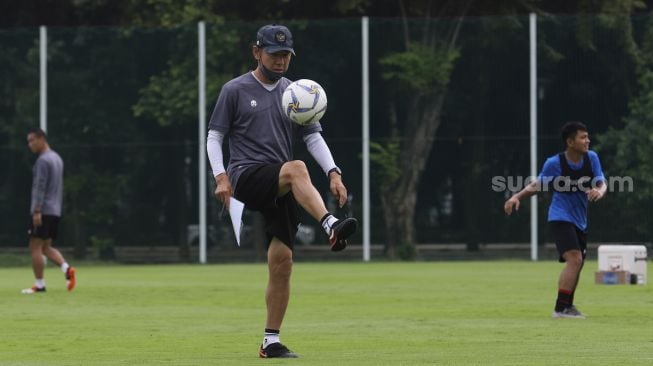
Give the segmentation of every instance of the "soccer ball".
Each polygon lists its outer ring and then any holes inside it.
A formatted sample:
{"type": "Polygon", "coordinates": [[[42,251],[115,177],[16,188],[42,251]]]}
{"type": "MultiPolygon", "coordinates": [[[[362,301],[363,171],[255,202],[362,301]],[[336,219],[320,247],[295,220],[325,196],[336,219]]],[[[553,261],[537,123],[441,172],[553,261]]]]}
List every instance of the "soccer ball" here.
{"type": "Polygon", "coordinates": [[[327,97],[325,91],[317,82],[307,79],[301,79],[291,83],[285,90],[282,97],[282,106],[286,115],[294,122],[301,125],[305,125],[319,121],[326,111],[327,105],[327,97]]]}

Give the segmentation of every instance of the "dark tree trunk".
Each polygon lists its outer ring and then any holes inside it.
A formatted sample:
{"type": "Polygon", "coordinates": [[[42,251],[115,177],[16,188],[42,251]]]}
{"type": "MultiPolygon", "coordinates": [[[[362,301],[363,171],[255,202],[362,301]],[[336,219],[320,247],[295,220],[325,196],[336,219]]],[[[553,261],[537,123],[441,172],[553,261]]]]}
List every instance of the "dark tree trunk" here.
{"type": "MultiPolygon", "coordinates": [[[[394,136],[400,138],[400,150],[397,164],[400,172],[398,180],[381,191],[381,197],[386,227],[386,253],[389,258],[395,259],[398,245],[413,245],[415,236],[414,227],[418,187],[425,167],[431,152],[436,134],[441,122],[441,112],[447,88],[447,80],[440,83],[434,83],[426,93],[416,90],[404,119],[400,121],[395,112],[391,114],[395,131],[394,136]]],[[[451,53],[456,46],[463,19],[473,0],[458,1],[446,2],[439,11],[444,13],[449,5],[459,8],[459,17],[446,29],[441,29],[430,20],[438,14],[429,1],[421,10],[427,25],[422,32],[419,43],[430,48],[443,47],[451,53]]],[[[409,51],[412,40],[409,28],[409,8],[402,0],[398,2],[404,26],[404,37],[405,49],[409,51]]],[[[396,111],[393,105],[391,111],[396,111]]]]}
{"type": "Polygon", "coordinates": [[[381,199],[386,227],[386,254],[388,258],[395,259],[397,254],[397,246],[402,245],[413,245],[415,236],[414,226],[418,186],[433,145],[434,138],[441,121],[440,114],[444,99],[444,92],[433,95],[416,98],[410,110],[415,112],[409,113],[406,123],[404,138],[401,143],[401,151],[399,159],[400,177],[395,185],[383,191],[381,199]]]}

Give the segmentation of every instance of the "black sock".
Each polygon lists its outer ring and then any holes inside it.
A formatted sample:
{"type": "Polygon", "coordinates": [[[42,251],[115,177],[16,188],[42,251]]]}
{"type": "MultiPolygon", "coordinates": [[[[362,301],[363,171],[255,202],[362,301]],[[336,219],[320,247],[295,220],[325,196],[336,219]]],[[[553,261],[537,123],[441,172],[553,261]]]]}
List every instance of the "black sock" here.
{"type": "Polygon", "coordinates": [[[273,329],[265,328],[264,332],[267,334],[279,334],[280,332],[279,330],[275,329],[273,329]]]}
{"type": "Polygon", "coordinates": [[[559,289],[555,307],[555,312],[560,312],[569,307],[573,304],[573,291],[571,291],[563,289],[559,289]]]}

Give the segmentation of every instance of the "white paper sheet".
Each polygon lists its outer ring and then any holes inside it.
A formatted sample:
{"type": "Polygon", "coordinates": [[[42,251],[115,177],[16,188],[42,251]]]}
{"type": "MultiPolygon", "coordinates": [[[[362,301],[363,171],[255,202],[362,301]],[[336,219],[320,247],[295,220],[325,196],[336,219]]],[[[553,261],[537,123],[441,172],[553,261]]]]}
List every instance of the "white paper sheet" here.
{"type": "Polygon", "coordinates": [[[229,206],[229,212],[232,224],[234,231],[234,233],[238,246],[240,246],[240,239],[242,224],[242,216],[244,208],[244,203],[243,203],[232,197],[230,197],[229,206]]]}

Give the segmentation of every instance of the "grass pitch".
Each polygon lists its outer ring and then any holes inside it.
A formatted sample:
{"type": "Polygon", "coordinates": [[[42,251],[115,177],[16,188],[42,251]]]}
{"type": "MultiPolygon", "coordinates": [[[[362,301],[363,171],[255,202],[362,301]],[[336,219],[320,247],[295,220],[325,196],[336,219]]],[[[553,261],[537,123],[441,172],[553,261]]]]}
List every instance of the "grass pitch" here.
{"type": "Polygon", "coordinates": [[[494,261],[488,262],[379,263],[297,263],[294,268],[291,301],[281,334],[281,340],[302,357],[296,360],[261,360],[256,357],[265,319],[264,297],[267,275],[266,265],[78,266],[78,287],[71,293],[65,292],[63,274],[51,266],[46,271],[48,293],[22,296],[19,289],[33,284],[30,267],[0,268],[0,365],[241,365],[282,364],[309,365],[594,365],[653,365],[653,286],[609,286],[592,284],[596,262],[587,263],[576,297],[576,304],[589,316],[586,320],[550,319],[561,265],[551,262],[494,261]]]}

